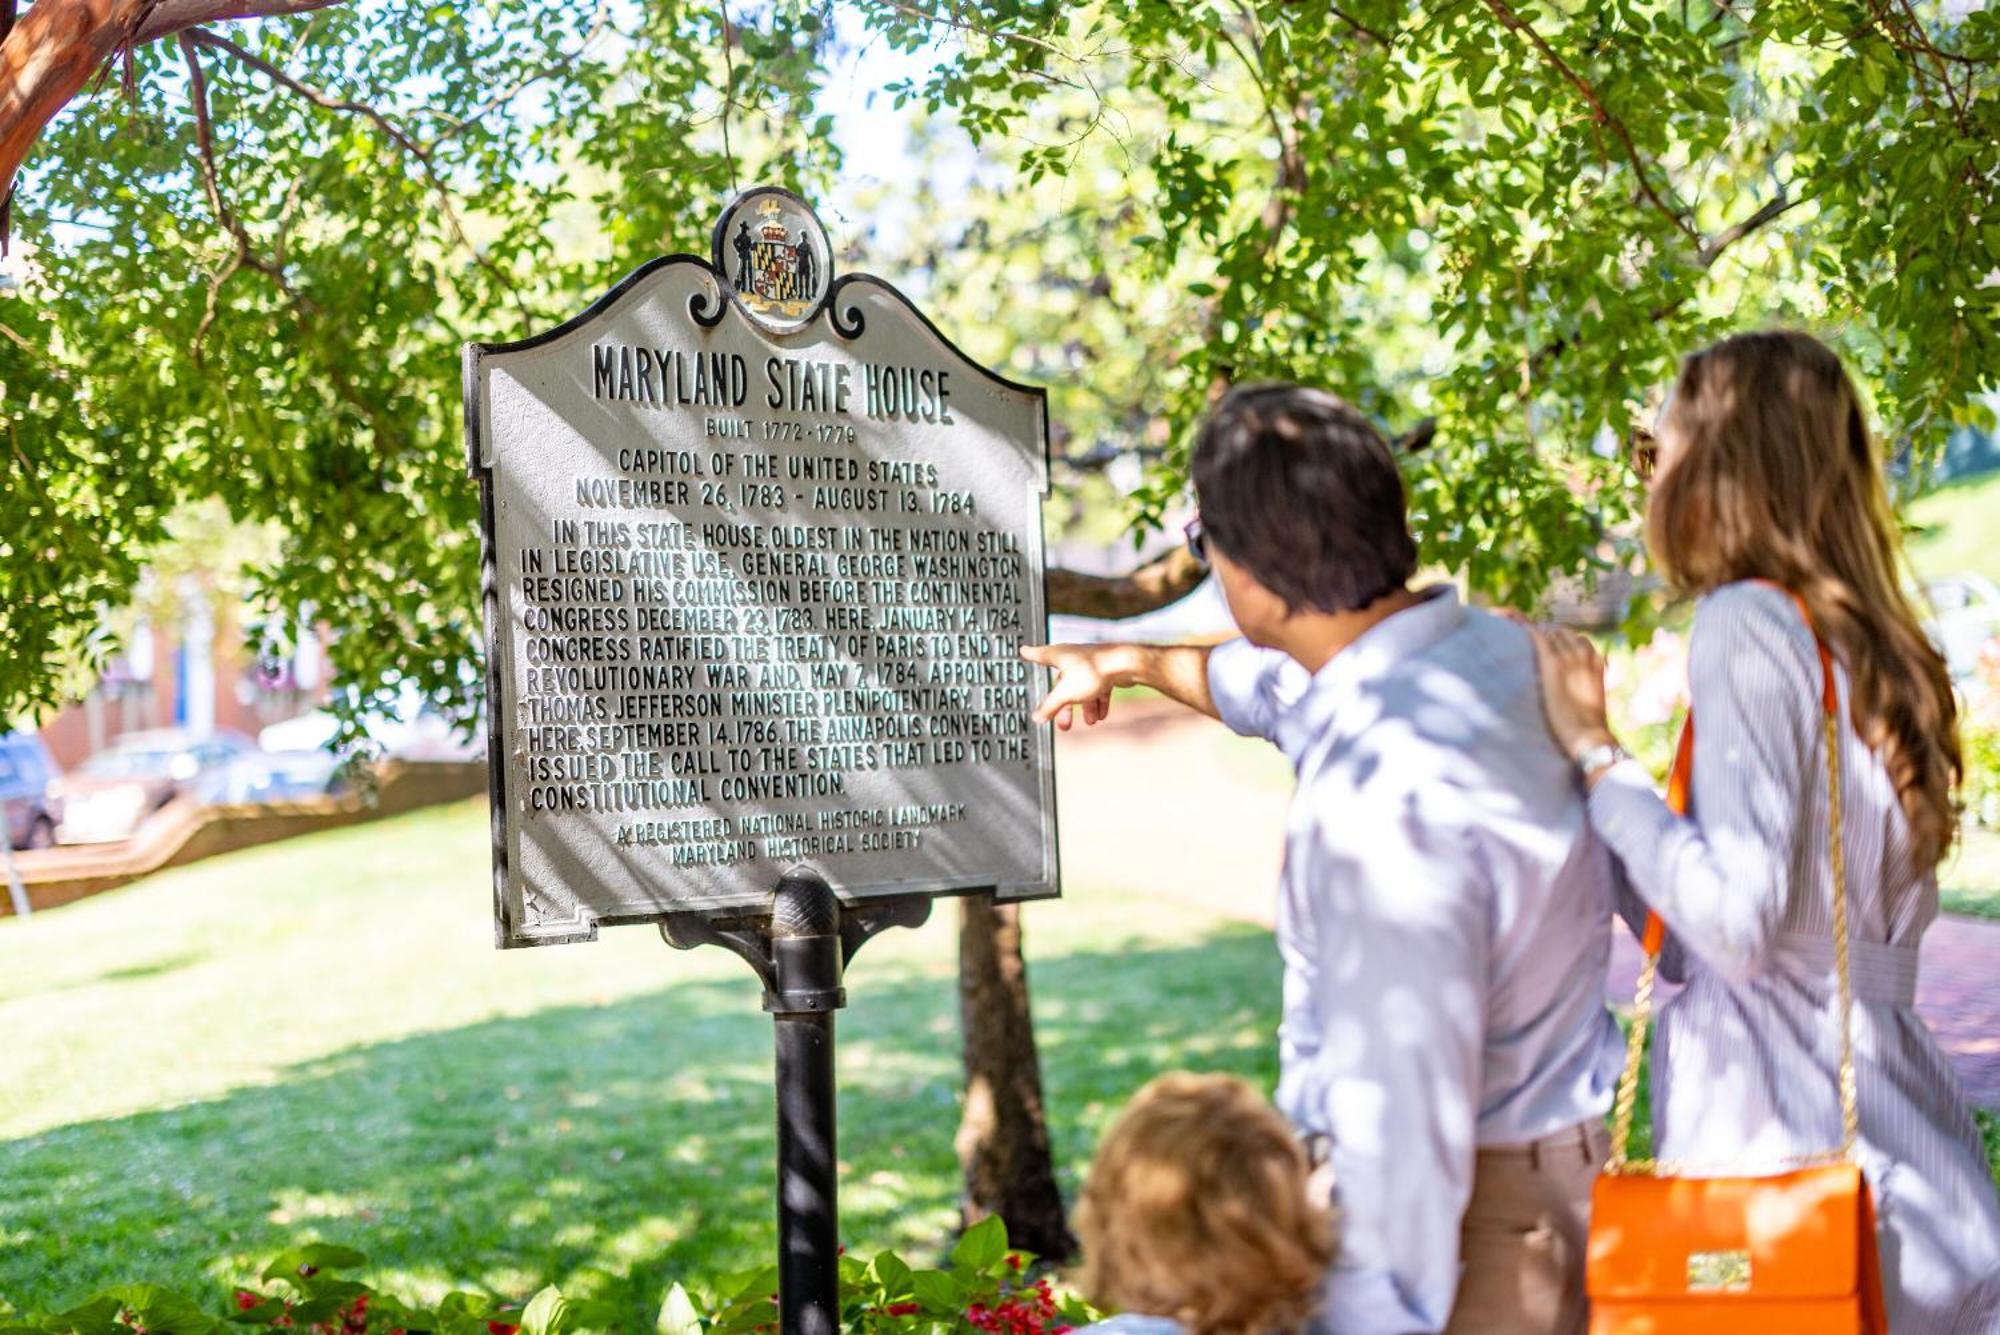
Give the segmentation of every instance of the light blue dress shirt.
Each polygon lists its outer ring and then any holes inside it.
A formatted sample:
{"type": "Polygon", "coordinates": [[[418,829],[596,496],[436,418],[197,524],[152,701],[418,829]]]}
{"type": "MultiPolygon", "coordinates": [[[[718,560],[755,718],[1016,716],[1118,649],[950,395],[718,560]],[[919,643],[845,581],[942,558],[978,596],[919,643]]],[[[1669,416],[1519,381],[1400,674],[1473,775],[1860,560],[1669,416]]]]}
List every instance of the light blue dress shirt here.
{"type": "Polygon", "coordinates": [[[1284,972],[1278,1107],[1302,1130],[1328,1136],[1342,1239],[1317,1328],[1358,1335],[1441,1331],[1449,1318],[1460,1276],[1460,1229],[1479,1147],[1522,1143],[1605,1115],[1622,1060],[1620,1035],[1602,1000],[1610,947],[1611,861],[1586,820],[1578,784],[1544,726],[1532,647],[1524,630],[1480,610],[1467,610],[1448,586],[1371,628],[1313,675],[1287,656],[1235,640],[1211,653],[1208,682],[1222,720],[1236,732],[1274,741],[1297,771],[1276,921],[1284,972]]]}

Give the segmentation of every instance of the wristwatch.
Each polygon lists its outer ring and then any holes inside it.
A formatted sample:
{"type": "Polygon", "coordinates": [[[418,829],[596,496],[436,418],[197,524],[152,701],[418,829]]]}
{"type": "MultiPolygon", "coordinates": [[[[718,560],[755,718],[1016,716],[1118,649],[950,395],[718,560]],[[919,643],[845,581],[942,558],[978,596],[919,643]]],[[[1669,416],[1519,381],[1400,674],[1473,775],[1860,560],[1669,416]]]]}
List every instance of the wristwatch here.
{"type": "Polygon", "coordinates": [[[1600,772],[1622,761],[1630,758],[1629,753],[1615,742],[1600,742],[1585,749],[1574,758],[1574,766],[1579,777],[1587,781],[1600,772]]]}

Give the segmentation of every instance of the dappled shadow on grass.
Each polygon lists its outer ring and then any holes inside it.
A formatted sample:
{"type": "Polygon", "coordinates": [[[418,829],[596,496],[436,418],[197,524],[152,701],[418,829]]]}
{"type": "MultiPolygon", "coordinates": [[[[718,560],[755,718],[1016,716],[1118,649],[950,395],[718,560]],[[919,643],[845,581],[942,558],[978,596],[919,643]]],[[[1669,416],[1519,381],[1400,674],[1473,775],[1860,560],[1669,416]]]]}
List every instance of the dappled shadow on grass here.
{"type": "MultiPolygon", "coordinates": [[[[747,970],[737,980],[692,980],[607,1006],[558,1008],[340,1053],[293,1068],[281,1082],[174,1109],[74,1125],[0,1145],[0,1291],[24,1307],[56,1307],[112,1282],[147,1280],[196,1289],[246,1278],[287,1244],[315,1238],[351,1244],[370,1254],[378,1277],[398,1287],[481,1286],[515,1296],[548,1281],[624,1304],[632,1327],[645,1328],[667,1283],[765,1262],[773,1248],[771,1030],[747,970]]],[[[1197,946],[1108,948],[1035,958],[1030,963],[1057,1156],[1070,1191],[1107,1118],[1144,1079],[1178,1066],[1239,1072],[1268,1085],[1275,1069],[1278,963],[1266,933],[1231,925],[1197,946]]],[[[844,1237],[862,1253],[893,1244],[921,1255],[943,1245],[956,1216],[957,1179],[952,1147],[960,1095],[956,980],[945,961],[882,960],[874,970],[865,951],[849,974],[850,1006],[839,1018],[844,1237]]]]}

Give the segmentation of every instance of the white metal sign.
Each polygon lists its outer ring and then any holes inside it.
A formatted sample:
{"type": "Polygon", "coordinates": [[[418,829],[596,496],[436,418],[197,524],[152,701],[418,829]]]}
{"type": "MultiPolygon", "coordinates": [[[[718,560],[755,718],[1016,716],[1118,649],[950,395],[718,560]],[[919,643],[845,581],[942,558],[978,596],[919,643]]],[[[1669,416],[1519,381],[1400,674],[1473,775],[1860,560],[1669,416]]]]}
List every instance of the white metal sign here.
{"type": "Polygon", "coordinates": [[[1046,636],[1041,508],[1048,481],[1045,394],[973,364],[894,288],[872,275],[834,276],[826,234],[804,200],[768,186],[738,196],[718,223],[710,262],[682,254],[651,262],[561,328],[517,343],[468,345],[464,375],[470,463],[483,495],[497,938],[506,947],[594,939],[598,926],[761,907],[786,869],[805,864],[847,898],[992,888],[1010,899],[1058,893],[1051,734],[1031,716],[1044,684],[1017,650],[1046,636]]]}

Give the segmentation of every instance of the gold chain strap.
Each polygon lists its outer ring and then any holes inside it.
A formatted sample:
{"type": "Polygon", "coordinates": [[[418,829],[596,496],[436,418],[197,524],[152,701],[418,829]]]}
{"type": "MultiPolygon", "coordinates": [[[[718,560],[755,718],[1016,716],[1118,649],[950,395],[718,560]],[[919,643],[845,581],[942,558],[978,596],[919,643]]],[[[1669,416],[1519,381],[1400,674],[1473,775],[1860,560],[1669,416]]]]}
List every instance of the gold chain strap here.
{"type": "MultiPolygon", "coordinates": [[[[1839,991],[1840,1021],[1840,1056],[1839,1079],[1843,1121],[1842,1158],[1852,1158],[1859,1135],[1858,1084],[1853,1055],[1852,1028],[1852,987],[1850,967],[1847,882],[1844,849],[1841,772],[1839,758],[1839,714],[1830,661],[1826,668],[1828,676],[1827,694],[1833,705],[1826,710],[1825,729],[1830,805],[1830,850],[1833,881],[1834,940],[1839,991]]],[[[1823,643],[1821,649],[1823,661],[1826,653],[1823,643]]]]}
{"type": "MultiPolygon", "coordinates": [[[[1839,992],[1840,1024],[1839,1090],[1844,1124],[1840,1150],[1789,1157],[1775,1165],[1788,1167],[1852,1160],[1859,1133],[1858,1088],[1852,1045],[1852,989],[1849,956],[1849,931],[1839,746],[1839,710],[1831,657],[1815,628],[1824,675],[1823,714],[1830,811],[1829,841],[1833,884],[1833,931],[1839,992]]],[[[1612,1156],[1604,1171],[1614,1174],[1627,1173],[1676,1175],[1688,1165],[1629,1156],[1640,1074],[1644,1058],[1660,952],[1648,951],[1637,983],[1626,1061],[1614,1102],[1612,1156]]]]}
{"type": "Polygon", "coordinates": [[[1654,1166],[1651,1161],[1630,1159],[1629,1155],[1639,1080],[1644,1057],[1659,956],[1657,952],[1647,952],[1638,980],[1625,1064],[1615,1099],[1611,1158],[1606,1167],[1607,1172],[1614,1174],[1630,1171],[1648,1171],[1654,1166]]]}

